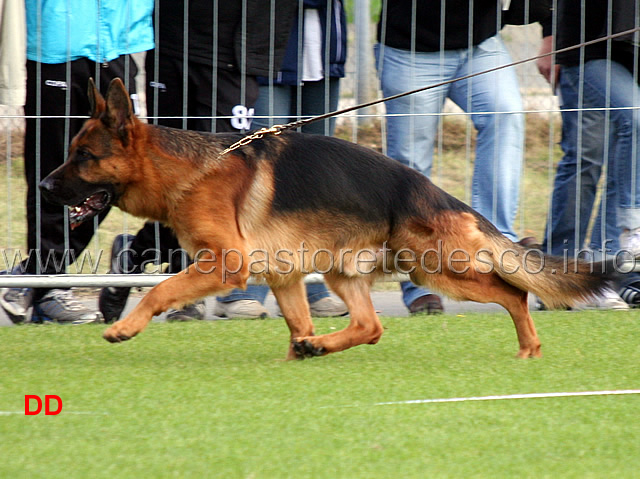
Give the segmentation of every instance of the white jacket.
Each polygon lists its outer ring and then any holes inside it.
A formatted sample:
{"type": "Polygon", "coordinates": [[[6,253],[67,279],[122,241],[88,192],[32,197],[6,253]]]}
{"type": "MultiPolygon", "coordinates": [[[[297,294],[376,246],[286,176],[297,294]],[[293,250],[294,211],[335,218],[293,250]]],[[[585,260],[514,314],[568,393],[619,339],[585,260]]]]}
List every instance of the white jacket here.
{"type": "Polygon", "coordinates": [[[26,31],[25,8],[24,0],[0,0],[0,104],[14,106],[21,106],[25,104],[26,88],[26,31]]]}

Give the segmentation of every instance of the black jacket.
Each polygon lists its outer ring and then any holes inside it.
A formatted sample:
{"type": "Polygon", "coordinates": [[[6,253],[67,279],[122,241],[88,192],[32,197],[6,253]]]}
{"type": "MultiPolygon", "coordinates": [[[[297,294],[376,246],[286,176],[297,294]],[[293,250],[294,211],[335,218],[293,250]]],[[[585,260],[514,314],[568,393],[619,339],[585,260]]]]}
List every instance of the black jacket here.
{"type": "MultiPolygon", "coordinates": [[[[536,22],[548,17],[551,0],[530,0],[528,16],[525,11],[525,0],[511,0],[509,10],[502,11],[502,0],[447,0],[445,4],[444,21],[444,50],[463,49],[469,47],[469,32],[473,35],[470,43],[474,46],[497,34],[505,24],[522,24],[536,22]]],[[[412,10],[413,0],[383,0],[382,13],[386,12],[386,16],[381,15],[378,25],[378,41],[394,48],[412,50],[412,24],[415,24],[415,50],[423,52],[439,51],[441,47],[441,0],[417,0],[415,16],[412,10]]]]}
{"type": "MultiPolygon", "coordinates": [[[[615,33],[634,28],[635,24],[635,16],[636,0],[590,0],[586,2],[579,0],[558,0],[557,6],[556,31],[556,49],[561,49],[606,36],[611,33],[615,33]]],[[[579,66],[581,55],[581,50],[584,50],[584,61],[607,58],[607,40],[583,48],[571,50],[557,55],[556,62],[561,65],[568,66],[579,66]]],[[[611,58],[633,70],[634,48],[628,37],[611,41],[611,58]]],[[[553,15],[550,13],[547,19],[543,21],[545,35],[552,34],[553,15]]]]}
{"type": "MultiPolygon", "coordinates": [[[[247,75],[268,75],[270,62],[271,18],[273,13],[274,32],[273,39],[275,47],[273,61],[277,68],[282,60],[292,24],[293,17],[297,9],[298,0],[246,0],[245,24],[243,29],[243,2],[232,0],[221,0],[218,4],[218,12],[214,12],[214,3],[210,0],[190,0],[188,12],[188,42],[187,46],[189,61],[204,64],[212,64],[214,56],[214,41],[217,41],[217,64],[223,68],[239,68],[244,60],[247,75]],[[242,41],[243,32],[246,33],[246,41],[242,41]]],[[[156,29],[156,42],[161,46],[160,54],[182,58],[184,54],[185,39],[184,30],[184,1],[176,0],[160,0],[157,4],[159,8],[160,22],[156,29]]]]}

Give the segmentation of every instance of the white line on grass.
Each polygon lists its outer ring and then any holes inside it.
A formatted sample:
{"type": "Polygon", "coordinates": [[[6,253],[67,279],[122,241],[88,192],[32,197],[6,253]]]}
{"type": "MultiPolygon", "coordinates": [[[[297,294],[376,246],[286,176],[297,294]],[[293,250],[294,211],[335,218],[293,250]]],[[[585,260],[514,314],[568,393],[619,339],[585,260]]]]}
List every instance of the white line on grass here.
{"type": "Polygon", "coordinates": [[[430,403],[463,402],[474,401],[487,401],[498,400],[521,399],[549,398],[566,397],[589,396],[621,395],[640,394],[640,389],[631,389],[629,390],[613,390],[593,391],[571,392],[536,393],[526,394],[498,395],[475,397],[442,398],[430,399],[424,399],[400,401],[384,402],[375,403],[374,406],[389,405],[423,404],[430,403]]]}
{"type": "MultiPolygon", "coordinates": [[[[525,394],[497,395],[474,397],[440,398],[410,400],[373,403],[373,406],[400,405],[439,403],[466,402],[475,401],[488,401],[501,400],[522,399],[551,398],[566,397],[595,396],[640,394],[640,389],[630,389],[626,390],[611,390],[593,391],[571,392],[536,393],[525,394]]],[[[353,404],[340,407],[357,407],[370,406],[365,404],[353,404]]],[[[337,406],[323,406],[320,408],[334,408],[337,406]]]]}

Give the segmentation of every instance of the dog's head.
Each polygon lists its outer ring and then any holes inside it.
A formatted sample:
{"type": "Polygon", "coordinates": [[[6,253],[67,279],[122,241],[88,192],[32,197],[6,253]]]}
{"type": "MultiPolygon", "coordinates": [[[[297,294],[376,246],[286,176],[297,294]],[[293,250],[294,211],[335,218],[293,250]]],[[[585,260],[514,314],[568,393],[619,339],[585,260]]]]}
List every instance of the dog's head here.
{"type": "Polygon", "coordinates": [[[42,180],[39,186],[44,198],[48,201],[58,204],[69,205],[70,224],[72,228],[93,217],[110,205],[116,204],[135,168],[135,158],[136,154],[132,140],[138,119],[134,115],[129,95],[120,78],[111,81],[104,99],[91,79],[89,83],[88,93],[91,110],[91,115],[77,135],[73,138],[69,150],[68,160],[42,180]]]}

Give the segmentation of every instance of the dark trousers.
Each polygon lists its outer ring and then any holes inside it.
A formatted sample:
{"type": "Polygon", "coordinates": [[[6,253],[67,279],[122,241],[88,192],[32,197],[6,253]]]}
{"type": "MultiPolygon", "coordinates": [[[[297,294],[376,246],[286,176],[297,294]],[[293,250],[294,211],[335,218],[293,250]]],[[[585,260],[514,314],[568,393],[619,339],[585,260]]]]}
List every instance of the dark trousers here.
{"type": "MultiPolygon", "coordinates": [[[[79,256],[90,241],[98,225],[109,211],[103,211],[92,223],[82,224],[72,232],[68,226],[68,218],[65,207],[48,203],[39,195],[38,184],[43,178],[66,160],[70,141],[83,125],[85,118],[68,118],[75,116],[87,116],[90,110],[87,94],[88,78],[93,78],[104,95],[109,83],[114,77],[122,77],[131,93],[135,92],[135,77],[137,70],[134,60],[127,56],[123,56],[108,63],[98,64],[87,59],[81,59],[62,64],[48,64],[27,61],[27,94],[25,106],[26,121],[24,155],[24,166],[27,183],[27,241],[29,256],[25,268],[27,274],[58,274],[64,272],[65,263],[70,263],[79,256]],[[62,118],[47,118],[55,115],[62,118]]],[[[38,296],[44,294],[43,290],[35,292],[38,296]]]]}

